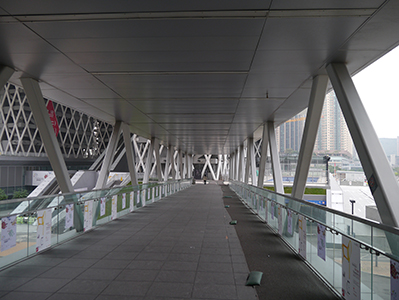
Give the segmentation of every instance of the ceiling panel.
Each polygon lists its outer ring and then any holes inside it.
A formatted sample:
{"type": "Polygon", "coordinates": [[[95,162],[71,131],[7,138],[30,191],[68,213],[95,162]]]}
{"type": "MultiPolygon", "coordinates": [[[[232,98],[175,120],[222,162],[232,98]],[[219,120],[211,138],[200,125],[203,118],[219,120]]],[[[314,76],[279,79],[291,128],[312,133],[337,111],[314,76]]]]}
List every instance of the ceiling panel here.
{"type": "Polygon", "coordinates": [[[180,113],[191,113],[194,109],[197,114],[218,113],[235,113],[238,104],[238,100],[228,100],[218,101],[215,99],[206,100],[208,99],[202,99],[200,100],[167,100],[169,101],[161,100],[150,100],[128,101],[133,105],[139,109],[143,112],[147,114],[160,113],[169,114],[180,113]]]}
{"type": "Polygon", "coordinates": [[[228,154],[262,126],[265,121],[283,122],[307,106],[313,76],[322,73],[327,62],[346,62],[351,73],[356,72],[398,44],[399,23],[397,19],[399,12],[399,2],[378,0],[326,1],[307,0],[299,2],[291,0],[261,1],[215,1],[151,0],[147,1],[97,0],[60,2],[51,1],[45,5],[36,0],[21,0],[0,2],[0,63],[17,69],[11,80],[20,86],[19,76],[32,77],[39,80],[44,95],[55,101],[80,110],[92,116],[111,123],[121,120],[129,124],[132,132],[147,138],[156,137],[163,143],[192,152],[217,154],[222,151],[228,154]]]}

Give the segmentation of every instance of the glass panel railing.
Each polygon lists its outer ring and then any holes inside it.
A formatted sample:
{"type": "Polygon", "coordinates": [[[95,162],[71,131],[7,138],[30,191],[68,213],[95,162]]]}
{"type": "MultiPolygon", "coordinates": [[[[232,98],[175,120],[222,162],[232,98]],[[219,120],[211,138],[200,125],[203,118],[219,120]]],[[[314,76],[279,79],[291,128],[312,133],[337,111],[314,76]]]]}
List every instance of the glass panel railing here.
{"type": "Polygon", "coordinates": [[[28,256],[81,234],[97,226],[104,224],[140,208],[160,200],[165,197],[191,186],[191,179],[184,180],[145,184],[134,186],[129,186],[75,193],[52,195],[33,198],[6,200],[0,201],[0,218],[2,224],[0,246],[0,269],[28,256]]]}
{"type": "MultiPolygon", "coordinates": [[[[387,226],[311,203],[276,193],[240,182],[232,181],[229,186],[250,208],[276,232],[280,235],[293,250],[300,254],[324,280],[340,294],[344,290],[349,288],[347,280],[343,287],[343,273],[347,272],[347,266],[353,264],[346,253],[356,248],[359,256],[359,287],[360,299],[389,299],[391,295],[391,261],[399,262],[399,229],[387,226]]],[[[354,286],[350,286],[351,292],[354,286]]]]}

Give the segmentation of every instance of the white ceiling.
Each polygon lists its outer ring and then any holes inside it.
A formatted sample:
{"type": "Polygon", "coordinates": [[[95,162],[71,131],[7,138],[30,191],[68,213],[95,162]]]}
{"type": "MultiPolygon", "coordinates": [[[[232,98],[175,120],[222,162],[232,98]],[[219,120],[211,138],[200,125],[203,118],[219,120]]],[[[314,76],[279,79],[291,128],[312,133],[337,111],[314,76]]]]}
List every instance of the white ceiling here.
{"type": "Polygon", "coordinates": [[[19,78],[28,76],[39,80],[44,96],[111,123],[121,120],[129,124],[132,132],[147,138],[158,137],[162,143],[172,145],[191,153],[230,153],[266,121],[274,121],[279,124],[307,107],[312,77],[323,72],[328,62],[346,62],[351,74],[357,72],[396,46],[399,41],[399,1],[367,0],[304,0],[188,1],[182,0],[124,1],[118,0],[58,1],[20,0],[0,2],[0,63],[17,69],[10,81],[20,86],[19,78]]]}

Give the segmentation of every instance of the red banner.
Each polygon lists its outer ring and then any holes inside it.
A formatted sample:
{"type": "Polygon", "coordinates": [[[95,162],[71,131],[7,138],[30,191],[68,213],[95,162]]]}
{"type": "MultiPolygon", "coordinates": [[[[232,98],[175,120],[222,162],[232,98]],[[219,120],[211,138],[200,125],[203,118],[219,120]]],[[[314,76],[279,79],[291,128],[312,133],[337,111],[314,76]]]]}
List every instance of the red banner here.
{"type": "Polygon", "coordinates": [[[58,122],[56,116],[56,115],[52,101],[49,101],[47,105],[47,108],[52,125],[56,136],[58,136],[59,131],[59,127],[58,122]]]}

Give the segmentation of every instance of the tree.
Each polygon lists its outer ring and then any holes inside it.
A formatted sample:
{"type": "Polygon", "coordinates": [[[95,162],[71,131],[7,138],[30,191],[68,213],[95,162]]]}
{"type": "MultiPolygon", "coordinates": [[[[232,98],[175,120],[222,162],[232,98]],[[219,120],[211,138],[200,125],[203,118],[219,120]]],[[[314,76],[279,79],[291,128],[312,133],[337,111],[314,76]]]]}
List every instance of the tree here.
{"type": "Polygon", "coordinates": [[[4,190],[0,189],[0,200],[6,200],[8,198],[6,192],[5,194],[4,190]]]}
{"type": "Polygon", "coordinates": [[[26,190],[18,190],[14,191],[13,195],[13,199],[26,198],[28,195],[28,191],[26,190]]]}

